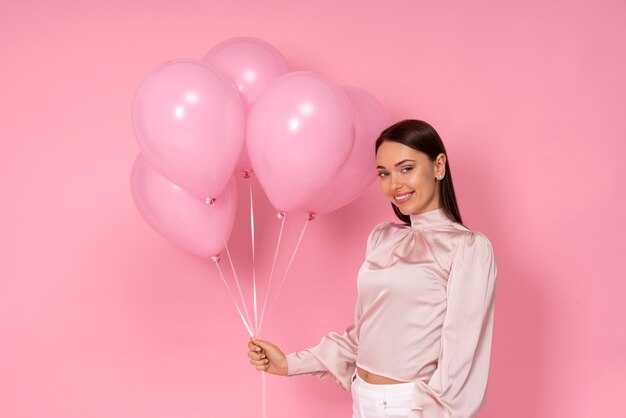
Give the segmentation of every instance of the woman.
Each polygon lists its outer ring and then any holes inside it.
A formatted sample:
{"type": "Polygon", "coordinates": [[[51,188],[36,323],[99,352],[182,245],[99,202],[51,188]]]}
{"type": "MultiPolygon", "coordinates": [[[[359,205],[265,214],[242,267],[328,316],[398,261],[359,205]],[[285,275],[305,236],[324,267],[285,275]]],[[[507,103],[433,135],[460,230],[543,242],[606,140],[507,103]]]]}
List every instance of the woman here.
{"type": "Polygon", "coordinates": [[[444,145],[436,131],[424,121],[406,120],[393,125],[382,132],[375,145],[381,192],[391,201],[394,212],[404,224],[385,222],[375,227],[368,239],[365,261],[358,274],[358,293],[354,323],[342,334],[328,333],[316,347],[286,355],[274,344],[256,339],[250,341],[248,355],[256,369],[278,375],[316,374],[322,379],[331,379],[347,390],[351,390],[353,398],[353,418],[383,417],[456,418],[474,417],[482,405],[487,384],[493,319],[496,267],[491,244],[485,236],[462,225],[444,145]]]}

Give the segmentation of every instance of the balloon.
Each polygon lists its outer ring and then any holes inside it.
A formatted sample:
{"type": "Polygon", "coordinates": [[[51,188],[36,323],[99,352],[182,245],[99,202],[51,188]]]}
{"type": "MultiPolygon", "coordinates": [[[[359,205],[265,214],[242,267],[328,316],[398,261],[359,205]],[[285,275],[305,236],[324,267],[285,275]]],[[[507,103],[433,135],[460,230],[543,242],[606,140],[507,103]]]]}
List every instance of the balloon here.
{"type": "Polygon", "coordinates": [[[148,224],[162,235],[184,249],[198,256],[207,258],[218,255],[223,249],[224,242],[228,240],[233,226],[236,212],[237,194],[235,179],[231,176],[223,192],[210,204],[193,196],[167,179],[152,167],[140,153],[133,164],[131,179],[131,190],[136,207],[148,224]]]}
{"type": "Polygon", "coordinates": [[[253,170],[274,207],[280,211],[289,211],[299,208],[315,193],[330,182],[350,153],[354,140],[354,129],[352,108],[348,99],[342,90],[321,76],[308,72],[292,72],[283,76],[266,88],[251,107],[247,120],[246,144],[253,170]]]}
{"type": "Polygon", "coordinates": [[[201,61],[212,66],[220,71],[231,79],[240,93],[247,108],[251,105],[265,88],[276,79],[289,71],[287,62],[283,55],[274,47],[265,41],[251,37],[237,37],[223,41],[210,50],[201,61]]]}
{"type": "Polygon", "coordinates": [[[350,156],[333,179],[331,183],[319,191],[304,204],[304,209],[311,213],[318,214],[323,214],[331,212],[351,202],[364,192],[376,178],[375,142],[382,131],[388,124],[388,118],[385,111],[379,102],[366,91],[353,87],[345,86],[344,91],[351,102],[355,116],[355,142],[350,156]]]}
{"type": "MultiPolygon", "coordinates": [[[[283,55],[274,47],[265,41],[251,37],[236,37],[224,41],[212,48],[201,61],[214,67],[230,78],[240,93],[247,110],[262,91],[273,81],[290,70],[283,55]]],[[[237,169],[244,170],[250,170],[251,166],[246,148],[244,147],[237,165],[237,169]]]]}
{"type": "Polygon", "coordinates": [[[136,94],[133,106],[133,124],[137,140],[144,156],[155,168],[171,181],[201,199],[212,198],[220,194],[229,180],[239,158],[243,145],[245,124],[244,107],[237,91],[228,78],[217,71],[199,62],[188,60],[179,60],[166,63],[153,70],[142,82],[136,94]]]}

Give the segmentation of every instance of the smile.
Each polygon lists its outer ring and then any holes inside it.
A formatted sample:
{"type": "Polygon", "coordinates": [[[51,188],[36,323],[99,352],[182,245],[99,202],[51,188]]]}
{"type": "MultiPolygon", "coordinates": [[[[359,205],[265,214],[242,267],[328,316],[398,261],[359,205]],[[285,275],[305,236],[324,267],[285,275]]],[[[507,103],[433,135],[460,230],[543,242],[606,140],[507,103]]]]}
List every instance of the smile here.
{"type": "Polygon", "coordinates": [[[397,194],[393,196],[395,201],[398,203],[403,203],[409,200],[414,192],[408,192],[410,193],[398,194],[397,194]]]}

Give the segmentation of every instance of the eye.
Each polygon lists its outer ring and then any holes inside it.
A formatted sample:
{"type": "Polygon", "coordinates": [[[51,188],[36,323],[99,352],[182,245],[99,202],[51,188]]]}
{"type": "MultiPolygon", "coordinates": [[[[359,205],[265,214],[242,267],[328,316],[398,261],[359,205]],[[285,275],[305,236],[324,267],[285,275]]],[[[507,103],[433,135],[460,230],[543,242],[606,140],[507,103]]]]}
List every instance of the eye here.
{"type": "Polygon", "coordinates": [[[406,166],[402,168],[401,172],[404,173],[408,173],[412,171],[413,169],[413,167],[411,166],[406,166]]]}
{"type": "Polygon", "coordinates": [[[384,171],[379,171],[378,174],[379,177],[382,178],[387,177],[388,175],[388,173],[384,171]]]}

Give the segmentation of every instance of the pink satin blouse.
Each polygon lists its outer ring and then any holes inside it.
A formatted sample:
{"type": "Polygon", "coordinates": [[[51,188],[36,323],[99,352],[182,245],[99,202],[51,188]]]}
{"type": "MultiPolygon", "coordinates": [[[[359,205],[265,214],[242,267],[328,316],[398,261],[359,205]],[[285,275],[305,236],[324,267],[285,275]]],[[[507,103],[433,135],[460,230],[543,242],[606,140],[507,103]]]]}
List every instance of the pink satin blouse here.
{"type": "Polygon", "coordinates": [[[494,309],[496,266],[492,248],[487,238],[478,232],[473,232],[448,218],[443,208],[411,216],[411,227],[387,222],[375,227],[368,239],[365,261],[359,272],[357,281],[358,291],[354,323],[341,334],[332,332],[325,335],[318,346],[287,355],[289,375],[316,374],[321,380],[330,379],[349,391],[357,365],[370,372],[397,380],[416,383],[411,405],[411,417],[430,418],[473,418],[482,405],[487,384],[494,309]]]}

